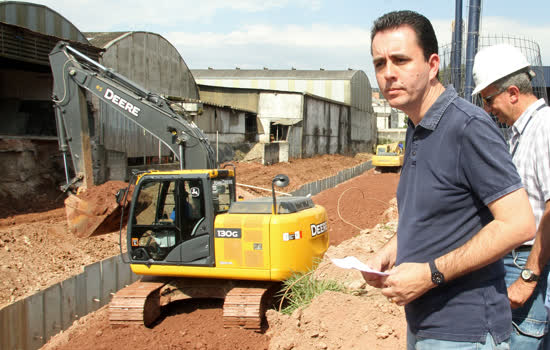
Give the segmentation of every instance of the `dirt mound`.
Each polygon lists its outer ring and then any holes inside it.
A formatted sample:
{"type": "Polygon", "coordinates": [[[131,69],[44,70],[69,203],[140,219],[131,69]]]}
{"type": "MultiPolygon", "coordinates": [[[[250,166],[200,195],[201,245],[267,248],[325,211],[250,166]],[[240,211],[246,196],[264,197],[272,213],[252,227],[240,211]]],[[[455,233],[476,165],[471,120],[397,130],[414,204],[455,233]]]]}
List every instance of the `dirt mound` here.
{"type": "Polygon", "coordinates": [[[116,194],[121,190],[126,189],[128,184],[120,181],[110,181],[101,185],[88,188],[75,195],[70,194],[64,202],[65,206],[69,232],[80,238],[85,238],[110,233],[120,228],[121,220],[121,216],[124,210],[125,215],[121,222],[127,222],[132,189],[125,200],[119,206],[116,194]]]}
{"type": "Polygon", "coordinates": [[[48,221],[57,221],[65,218],[65,208],[59,208],[37,213],[32,213],[21,215],[17,215],[9,216],[0,220],[0,228],[7,226],[23,224],[24,223],[30,223],[48,221]]]}
{"type": "Polygon", "coordinates": [[[108,181],[106,183],[88,188],[83,190],[77,194],[78,198],[86,202],[93,204],[92,215],[104,215],[106,208],[109,208],[116,204],[116,195],[120,189],[124,189],[128,187],[128,183],[120,181],[108,181]]]}
{"type": "Polygon", "coordinates": [[[403,308],[388,302],[379,290],[366,285],[359,271],[338,268],[330,262],[330,258],[342,258],[348,256],[355,256],[364,261],[395,234],[397,215],[395,210],[390,208],[385,214],[389,222],[364,231],[357,236],[344,242],[337,246],[331,246],[315,273],[317,278],[341,282],[347,289],[348,293],[326,292],[314,299],[308,307],[295,311],[290,317],[272,310],[268,311],[267,316],[269,324],[270,350],[297,349],[401,349],[406,347],[406,325],[403,308]]]}
{"type": "MultiPolygon", "coordinates": [[[[77,274],[81,273],[84,266],[107,258],[120,253],[118,242],[119,238],[118,232],[98,237],[82,240],[68,233],[65,215],[59,215],[60,210],[56,209],[52,212],[46,212],[42,221],[29,222],[24,218],[13,218],[15,224],[0,227],[0,270],[2,277],[0,284],[0,307],[37,292],[77,274]]],[[[64,214],[62,208],[60,213],[64,214]]]]}
{"type": "Polygon", "coordinates": [[[403,310],[395,307],[385,301],[377,301],[373,298],[360,297],[337,292],[325,292],[314,300],[309,307],[295,312],[290,316],[282,315],[272,310],[268,311],[267,316],[270,326],[269,334],[273,334],[270,343],[269,350],[293,349],[297,350],[328,349],[405,349],[405,336],[403,330],[403,310]]]}

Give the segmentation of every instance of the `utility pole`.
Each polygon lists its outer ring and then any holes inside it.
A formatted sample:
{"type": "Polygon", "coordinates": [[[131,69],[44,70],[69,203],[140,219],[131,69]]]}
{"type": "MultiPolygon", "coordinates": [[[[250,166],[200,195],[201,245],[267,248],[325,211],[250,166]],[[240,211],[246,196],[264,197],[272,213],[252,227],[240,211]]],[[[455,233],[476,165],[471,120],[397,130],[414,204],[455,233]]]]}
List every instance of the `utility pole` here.
{"type": "Polygon", "coordinates": [[[465,89],[464,98],[472,103],[473,79],[473,64],[475,56],[478,50],[478,45],[480,21],[481,4],[481,0],[470,0],[469,3],[468,32],[466,54],[466,60],[465,89]]]}
{"type": "Polygon", "coordinates": [[[451,82],[454,86],[456,91],[460,91],[461,87],[461,68],[462,46],[462,33],[463,29],[462,18],[462,10],[463,4],[462,0],[455,0],[455,16],[453,36],[452,42],[451,61],[451,82]]]}

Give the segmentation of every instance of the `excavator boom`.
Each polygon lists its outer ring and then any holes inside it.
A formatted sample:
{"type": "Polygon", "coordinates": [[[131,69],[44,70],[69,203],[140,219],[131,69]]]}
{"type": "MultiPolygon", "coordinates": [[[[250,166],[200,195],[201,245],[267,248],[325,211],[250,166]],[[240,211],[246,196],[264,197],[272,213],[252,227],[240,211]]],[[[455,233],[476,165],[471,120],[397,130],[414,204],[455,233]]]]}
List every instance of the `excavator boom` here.
{"type": "MultiPolygon", "coordinates": [[[[82,188],[93,191],[93,185],[98,185],[94,180],[86,95],[86,91],[94,95],[105,104],[118,111],[120,115],[131,121],[156,138],[173,152],[180,165],[180,169],[213,169],[217,167],[214,151],[205,135],[195,124],[173,110],[166,99],[143,88],[121,75],[101,65],[63,42],[59,42],[51,52],[49,57],[54,80],[53,95],[59,144],[65,161],[67,188],[72,184],[79,183],[82,188]],[[67,160],[71,156],[75,177],[70,180],[67,160]]],[[[117,230],[117,226],[109,227],[108,222],[119,223],[114,217],[121,213],[113,195],[110,203],[102,203],[100,208],[96,203],[82,200],[79,196],[69,195],[66,205],[69,230],[81,238],[117,230]]]]}

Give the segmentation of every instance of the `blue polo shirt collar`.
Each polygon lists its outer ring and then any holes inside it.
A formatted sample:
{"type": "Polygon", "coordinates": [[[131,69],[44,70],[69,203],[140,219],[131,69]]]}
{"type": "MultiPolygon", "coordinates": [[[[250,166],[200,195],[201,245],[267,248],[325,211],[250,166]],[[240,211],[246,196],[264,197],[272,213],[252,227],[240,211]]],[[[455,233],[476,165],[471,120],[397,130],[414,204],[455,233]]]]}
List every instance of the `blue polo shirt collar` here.
{"type": "Polygon", "coordinates": [[[452,102],[458,95],[456,91],[452,85],[448,85],[443,93],[439,96],[435,102],[428,110],[422,119],[419,125],[426,129],[431,130],[435,130],[441,119],[445,111],[452,102]]]}

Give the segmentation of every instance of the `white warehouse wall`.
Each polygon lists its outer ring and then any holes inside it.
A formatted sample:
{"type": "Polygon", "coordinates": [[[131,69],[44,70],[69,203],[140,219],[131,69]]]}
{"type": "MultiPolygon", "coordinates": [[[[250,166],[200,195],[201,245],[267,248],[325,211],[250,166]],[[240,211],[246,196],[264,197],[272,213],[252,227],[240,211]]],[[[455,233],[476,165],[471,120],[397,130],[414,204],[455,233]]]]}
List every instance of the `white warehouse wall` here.
{"type": "Polygon", "coordinates": [[[274,92],[262,92],[259,97],[258,110],[258,117],[261,121],[264,132],[264,134],[260,136],[260,142],[269,142],[270,124],[272,122],[283,119],[288,119],[301,120],[303,117],[303,94],[290,93],[290,94],[274,92]]]}

